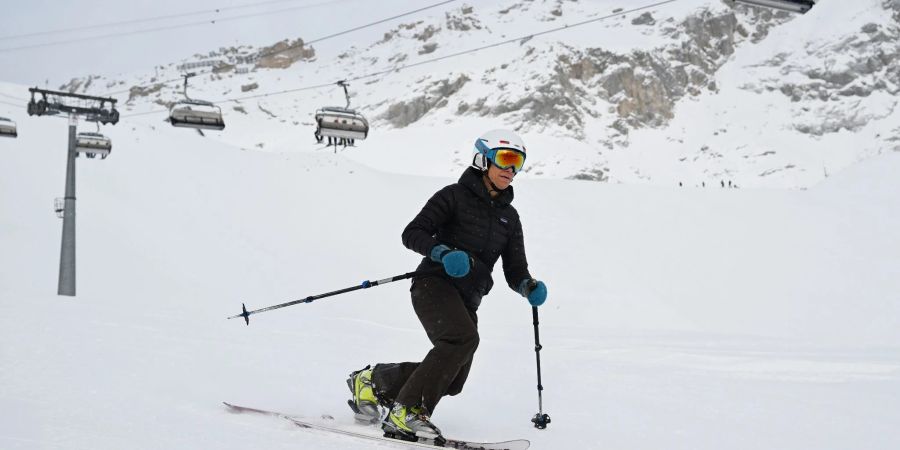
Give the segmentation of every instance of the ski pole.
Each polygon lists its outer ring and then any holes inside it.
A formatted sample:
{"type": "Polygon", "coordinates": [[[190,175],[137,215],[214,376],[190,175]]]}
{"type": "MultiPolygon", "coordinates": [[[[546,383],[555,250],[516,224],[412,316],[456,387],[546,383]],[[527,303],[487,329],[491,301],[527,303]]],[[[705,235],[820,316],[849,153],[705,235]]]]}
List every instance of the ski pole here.
{"type": "Polygon", "coordinates": [[[535,427],[539,429],[545,429],[551,421],[550,416],[542,412],[542,394],[543,388],[541,378],[540,351],[542,347],[539,341],[539,331],[538,327],[539,323],[538,314],[538,308],[532,305],[533,320],[535,339],[535,345],[537,372],[537,385],[539,405],[539,411],[531,420],[535,427]]]}
{"type": "Polygon", "coordinates": [[[263,312],[286,307],[301,303],[309,303],[319,299],[349,292],[361,289],[365,289],[396,281],[410,278],[422,275],[434,274],[438,272],[437,269],[416,271],[376,281],[371,281],[367,280],[358,285],[326,293],[292,301],[255,310],[247,311],[245,304],[242,303],[242,313],[240,314],[228,317],[227,319],[231,319],[243,317],[247,325],[249,325],[249,316],[255,314],[263,312]]]}

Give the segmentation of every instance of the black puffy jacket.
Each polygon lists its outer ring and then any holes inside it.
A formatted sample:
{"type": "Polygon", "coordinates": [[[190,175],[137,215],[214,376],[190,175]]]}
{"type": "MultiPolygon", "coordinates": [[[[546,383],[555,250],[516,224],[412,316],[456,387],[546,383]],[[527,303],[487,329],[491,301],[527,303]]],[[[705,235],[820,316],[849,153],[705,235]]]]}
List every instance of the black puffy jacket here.
{"type": "Polygon", "coordinates": [[[442,264],[431,261],[430,252],[435,245],[442,244],[464,251],[474,258],[474,264],[466,277],[454,278],[439,270],[439,274],[449,280],[458,289],[469,308],[476,310],[481,302],[481,298],[491,290],[493,283],[491,273],[498,258],[502,256],[504,273],[508,285],[515,291],[522,280],[531,278],[524,249],[522,228],[517,211],[510,203],[513,199],[512,185],[503,191],[493,200],[482,180],[482,174],[479,169],[469,168],[463,174],[457,183],[444,187],[431,197],[416,217],[407,225],[402,234],[403,245],[425,256],[417,270],[438,269],[442,264]]]}

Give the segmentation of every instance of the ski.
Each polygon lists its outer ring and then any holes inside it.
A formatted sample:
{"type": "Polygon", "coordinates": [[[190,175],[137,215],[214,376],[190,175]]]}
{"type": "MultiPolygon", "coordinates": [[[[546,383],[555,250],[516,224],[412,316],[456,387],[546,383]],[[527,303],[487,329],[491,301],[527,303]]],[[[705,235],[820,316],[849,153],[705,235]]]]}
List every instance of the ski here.
{"type": "Polygon", "coordinates": [[[301,428],[310,429],[379,442],[385,442],[401,446],[419,448],[431,448],[440,447],[464,450],[527,450],[530,446],[530,441],[522,439],[509,441],[489,443],[482,443],[453,439],[446,439],[442,446],[432,438],[418,437],[416,442],[346,430],[310,422],[301,418],[277,412],[236,405],[223,402],[230,411],[238,413],[253,413],[277,417],[291,422],[301,428]]]}

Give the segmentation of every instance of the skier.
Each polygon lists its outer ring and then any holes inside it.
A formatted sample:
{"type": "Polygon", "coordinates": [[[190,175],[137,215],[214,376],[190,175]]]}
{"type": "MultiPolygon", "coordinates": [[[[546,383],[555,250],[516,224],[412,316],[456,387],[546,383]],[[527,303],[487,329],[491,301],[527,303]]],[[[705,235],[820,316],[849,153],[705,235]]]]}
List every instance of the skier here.
{"type": "Polygon", "coordinates": [[[522,228],[517,211],[510,204],[513,199],[511,183],[524,164],[526,153],[524,142],[516,133],[506,130],[491,130],[476,140],[472,167],[467,168],[457,183],[446,186],[433,195],[402,233],[403,245],[425,256],[417,270],[432,270],[433,274],[413,279],[411,290],[412,305],[433,347],[420,363],[413,362],[378,364],[352,372],[346,382],[354,397],[348,402],[360,421],[375,423],[380,419],[379,405],[389,409],[381,424],[386,436],[414,441],[416,434],[441,436],[440,430],[429,419],[442,396],[459,394],[467,378],[479,340],[476,311],[482,299],[493,287],[492,270],[497,258],[502,257],[504,274],[508,285],[535,306],[544,304],[547,294],[546,285],[530,276],[524,248],[522,228]]]}

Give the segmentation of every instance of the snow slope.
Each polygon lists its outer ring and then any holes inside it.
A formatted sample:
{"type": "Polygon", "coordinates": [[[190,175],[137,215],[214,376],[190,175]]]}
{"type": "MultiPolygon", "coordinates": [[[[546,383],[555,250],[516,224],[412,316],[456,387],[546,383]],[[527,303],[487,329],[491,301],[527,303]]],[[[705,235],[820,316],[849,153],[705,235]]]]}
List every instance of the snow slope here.
{"type": "MultiPolygon", "coordinates": [[[[456,178],[385,173],[355,162],[348,153],[247,151],[181,129],[124,122],[104,129],[115,144],[109,160],[78,160],[78,297],[55,296],[61,223],[52,212],[52,199],[63,195],[66,120],[26,117],[20,109],[0,104],[0,113],[19,122],[20,139],[0,139],[0,402],[0,449],[314,448],[319,449],[383,448],[345,438],[298,430],[271,418],[230,415],[219,404],[224,400],[317,418],[330,414],[340,426],[351,426],[344,379],[349,372],[370,363],[420,359],[429,346],[409,306],[407,282],[398,283],[254,316],[250,326],[224,317],[240,312],[240,303],[256,308],[409,271],[420,258],[400,245],[400,232],[432,192],[456,178]]],[[[544,179],[525,173],[514,182],[533,274],[549,283],[550,298],[541,310],[545,409],[554,420],[546,431],[534,430],[528,419],[537,412],[531,315],[526,302],[499,282],[479,311],[482,340],[469,383],[460,397],[445,399],[434,418],[448,435],[485,440],[528,438],[536,448],[660,449],[893,449],[900,445],[900,298],[900,154],[877,156],[806,191],[684,189],[544,179]]],[[[2,92],[23,92],[23,86],[1,85],[2,92]]]]}

